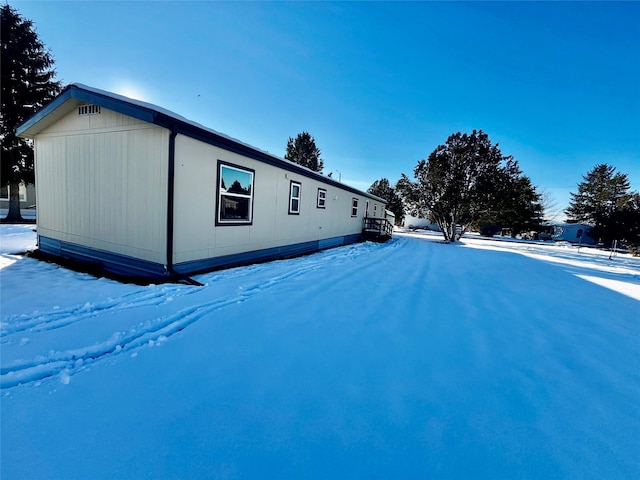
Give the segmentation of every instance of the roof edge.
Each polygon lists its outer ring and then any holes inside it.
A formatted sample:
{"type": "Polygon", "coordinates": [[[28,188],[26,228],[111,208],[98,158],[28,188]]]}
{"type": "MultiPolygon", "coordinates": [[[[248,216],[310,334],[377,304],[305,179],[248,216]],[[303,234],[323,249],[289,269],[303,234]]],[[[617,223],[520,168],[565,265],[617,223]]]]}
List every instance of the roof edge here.
{"type": "Polygon", "coordinates": [[[248,157],[322,182],[380,202],[386,204],[386,200],[371,194],[337,181],[329,177],[255,147],[246,143],[187,119],[171,111],[149,103],[77,83],[73,83],[66,86],[59,95],[18,126],[16,130],[16,136],[31,136],[36,133],[25,134],[50,114],[68,101],[74,99],[79,101],[93,104],[153,124],[172,130],[178,133],[248,157]]]}

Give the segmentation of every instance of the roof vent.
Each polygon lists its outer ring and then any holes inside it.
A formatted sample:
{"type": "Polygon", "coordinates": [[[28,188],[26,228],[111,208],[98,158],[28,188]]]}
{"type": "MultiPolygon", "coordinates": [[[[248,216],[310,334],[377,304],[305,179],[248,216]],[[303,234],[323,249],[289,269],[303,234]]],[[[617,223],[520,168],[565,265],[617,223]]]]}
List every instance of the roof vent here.
{"type": "Polygon", "coordinates": [[[100,106],[96,105],[89,104],[87,105],[83,105],[78,107],[78,114],[79,116],[88,115],[93,115],[100,114],[100,106]]]}

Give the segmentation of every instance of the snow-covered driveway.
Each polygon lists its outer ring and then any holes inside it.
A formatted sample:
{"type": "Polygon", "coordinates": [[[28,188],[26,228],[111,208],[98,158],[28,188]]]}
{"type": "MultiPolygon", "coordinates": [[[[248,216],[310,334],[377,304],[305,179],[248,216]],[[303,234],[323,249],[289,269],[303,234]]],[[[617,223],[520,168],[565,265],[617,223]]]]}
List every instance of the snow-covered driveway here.
{"type": "Polygon", "coordinates": [[[458,245],[443,245],[430,238],[399,236],[385,245],[366,243],[339,248],[300,258],[217,272],[196,277],[205,287],[179,285],[137,286],[96,279],[27,258],[4,255],[1,282],[2,306],[2,478],[631,478],[640,476],[640,302],[632,297],[640,285],[640,261],[623,256],[610,261],[571,249],[470,240],[458,245]],[[592,278],[618,282],[628,290],[623,294],[595,282],[592,278]]]}

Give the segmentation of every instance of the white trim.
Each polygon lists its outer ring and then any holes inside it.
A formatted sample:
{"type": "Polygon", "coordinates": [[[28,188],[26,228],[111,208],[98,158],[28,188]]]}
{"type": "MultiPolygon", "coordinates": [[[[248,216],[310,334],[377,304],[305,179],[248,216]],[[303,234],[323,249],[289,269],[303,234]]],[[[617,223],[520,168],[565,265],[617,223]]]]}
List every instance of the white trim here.
{"type": "Polygon", "coordinates": [[[301,192],[301,182],[291,181],[290,184],[290,190],[289,209],[288,214],[300,214],[301,192]],[[293,187],[297,187],[297,196],[294,192],[295,188],[293,187]]]}
{"type": "Polygon", "coordinates": [[[323,188],[318,188],[317,195],[317,208],[321,208],[322,209],[326,208],[326,206],[327,190],[323,188]]]}
{"type": "Polygon", "coordinates": [[[218,202],[216,216],[217,224],[252,224],[254,184],[255,178],[255,171],[236,166],[221,161],[219,162],[218,183],[218,202]],[[228,186],[223,187],[224,178],[223,169],[233,170],[250,176],[249,194],[234,192],[227,191],[228,186]],[[248,207],[247,218],[222,218],[222,209],[225,199],[230,200],[235,199],[248,199],[248,207]]]}

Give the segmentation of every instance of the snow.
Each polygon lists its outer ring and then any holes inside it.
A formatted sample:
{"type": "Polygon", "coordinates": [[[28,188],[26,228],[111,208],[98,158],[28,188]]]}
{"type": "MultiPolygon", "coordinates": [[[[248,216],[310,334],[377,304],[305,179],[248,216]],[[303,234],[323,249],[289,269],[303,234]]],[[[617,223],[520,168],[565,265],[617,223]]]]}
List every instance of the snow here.
{"type": "Polygon", "coordinates": [[[324,251],[308,256],[195,276],[205,287],[181,285],[128,285],[67,270],[18,254],[36,246],[33,226],[1,226],[1,351],[1,471],[4,478],[640,478],[640,259],[593,249],[468,237],[456,245],[445,245],[436,233],[399,233],[387,244],[364,243],[324,251]]]}

